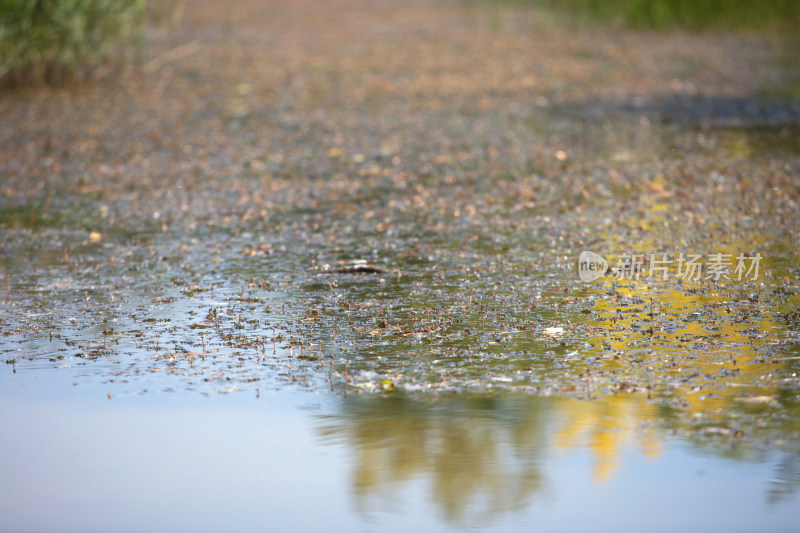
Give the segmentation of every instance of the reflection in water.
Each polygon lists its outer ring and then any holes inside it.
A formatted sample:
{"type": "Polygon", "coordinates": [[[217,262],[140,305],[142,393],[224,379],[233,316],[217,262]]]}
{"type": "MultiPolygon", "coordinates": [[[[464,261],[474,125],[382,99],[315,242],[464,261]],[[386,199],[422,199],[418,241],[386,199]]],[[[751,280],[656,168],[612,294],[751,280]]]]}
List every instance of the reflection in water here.
{"type": "Polygon", "coordinates": [[[800,454],[787,454],[781,461],[775,471],[775,477],[767,494],[767,501],[771,504],[777,504],[786,501],[790,501],[793,496],[795,496],[800,488],[800,454]]]}
{"type": "Polygon", "coordinates": [[[460,395],[423,399],[394,394],[386,397],[355,397],[343,402],[343,415],[323,418],[319,433],[328,442],[343,441],[351,447],[354,458],[351,487],[359,511],[363,513],[390,506],[393,498],[405,484],[422,479],[430,489],[429,501],[433,501],[447,522],[463,525],[487,525],[502,515],[521,511],[549,495],[551,485],[545,477],[543,467],[548,460],[575,450],[586,449],[593,457],[592,473],[585,473],[597,482],[609,481],[621,465],[621,452],[632,445],[638,445],[645,456],[654,457],[660,454],[658,430],[652,427],[641,430],[641,419],[654,418],[653,406],[638,396],[619,396],[603,403],[525,395],[460,395]]]}
{"type": "MultiPolygon", "coordinates": [[[[575,497],[564,490],[590,483],[612,495],[623,472],[640,471],[637,456],[652,465],[654,475],[668,467],[659,463],[678,464],[691,463],[685,455],[678,462],[665,451],[690,433],[686,427],[670,428],[663,408],[642,394],[623,394],[596,401],[514,394],[488,395],[409,396],[396,391],[385,396],[354,395],[340,404],[341,414],[321,416],[317,430],[324,444],[348,446],[352,457],[350,488],[356,511],[364,517],[377,512],[397,512],[409,495],[404,489],[414,486],[447,522],[458,526],[481,527],[496,525],[515,515],[529,515],[532,509],[575,497]]],[[[775,469],[774,477],[765,484],[763,501],[773,509],[781,505],[792,505],[800,488],[798,453],[788,447],[770,460],[763,448],[750,448],[739,439],[717,440],[711,448],[705,441],[701,458],[708,450],[744,465],[769,461],[775,469]]],[[[688,498],[707,496],[708,490],[721,490],[698,479],[690,480],[681,472],[688,498]]],[[[633,499],[628,504],[659,506],[654,501],[633,499]]]]}
{"type": "Polygon", "coordinates": [[[430,477],[431,500],[435,502],[447,521],[463,524],[481,524],[500,514],[523,509],[544,487],[539,467],[546,451],[546,430],[551,412],[551,400],[534,397],[473,397],[457,396],[427,401],[397,395],[385,398],[357,398],[344,403],[345,415],[326,419],[320,431],[326,439],[344,439],[353,447],[356,457],[351,487],[361,511],[366,511],[404,483],[423,476],[430,477]]]}
{"type": "Polygon", "coordinates": [[[661,454],[660,440],[656,429],[651,425],[645,425],[648,421],[652,422],[657,415],[657,408],[639,395],[613,396],[601,402],[582,402],[574,400],[563,400],[555,403],[560,423],[553,440],[553,447],[559,451],[571,447],[586,447],[592,454],[594,460],[593,479],[598,482],[605,482],[610,480],[621,466],[621,452],[627,445],[638,444],[644,456],[654,458],[661,454]]]}

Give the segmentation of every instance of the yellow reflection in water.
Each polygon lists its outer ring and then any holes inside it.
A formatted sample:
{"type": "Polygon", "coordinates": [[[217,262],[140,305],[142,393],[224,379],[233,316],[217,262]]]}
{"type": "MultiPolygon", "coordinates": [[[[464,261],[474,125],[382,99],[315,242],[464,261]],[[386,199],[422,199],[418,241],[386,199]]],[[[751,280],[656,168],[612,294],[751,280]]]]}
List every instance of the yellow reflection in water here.
{"type": "Polygon", "coordinates": [[[661,454],[660,440],[653,426],[643,426],[643,422],[656,420],[656,406],[648,402],[641,394],[615,396],[599,401],[562,400],[556,403],[555,409],[562,422],[555,432],[552,447],[563,452],[571,448],[586,448],[594,458],[593,479],[597,482],[608,482],[621,466],[621,452],[628,447],[636,444],[644,456],[654,458],[661,454]]]}
{"type": "Polygon", "coordinates": [[[495,517],[525,508],[548,493],[549,485],[543,474],[544,467],[549,459],[582,450],[588,451],[594,458],[593,468],[585,474],[597,482],[607,482],[621,466],[621,456],[626,448],[637,446],[645,457],[657,457],[661,452],[658,430],[641,422],[656,419],[655,407],[641,394],[627,394],[596,401],[588,401],[520,395],[497,397],[444,398],[436,401],[411,399],[407,397],[352,399],[345,402],[343,415],[325,419],[320,429],[323,438],[346,442],[352,451],[353,459],[351,490],[361,512],[393,509],[399,492],[409,483],[423,479],[432,493],[425,498],[434,502],[447,521],[459,524],[487,524],[495,517]]]}
{"type": "Polygon", "coordinates": [[[616,287],[621,297],[617,301],[599,300],[595,308],[601,320],[588,321],[590,325],[606,328],[611,321],[610,334],[602,338],[607,349],[624,357],[634,342],[639,349],[647,352],[644,363],[657,373],[658,381],[678,395],[698,417],[709,420],[726,418],[729,414],[722,409],[732,402],[749,400],[755,397],[773,398],[779,390],[763,378],[772,372],[772,362],[764,359],[771,338],[763,334],[784,327],[775,321],[772,314],[750,311],[735,304],[743,296],[729,287],[701,284],[679,288],[672,287],[651,292],[645,287],[630,284],[616,287]]]}

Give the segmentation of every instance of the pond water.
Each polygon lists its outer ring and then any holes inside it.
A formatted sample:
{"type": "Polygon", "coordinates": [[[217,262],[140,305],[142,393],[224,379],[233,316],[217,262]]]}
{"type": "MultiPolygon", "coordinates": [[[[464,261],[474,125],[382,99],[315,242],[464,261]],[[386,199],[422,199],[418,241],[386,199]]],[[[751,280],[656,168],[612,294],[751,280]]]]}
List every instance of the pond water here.
{"type": "MultiPolygon", "coordinates": [[[[114,246],[86,242],[61,255],[34,250],[6,256],[0,414],[7,436],[1,443],[3,531],[275,530],[530,530],[637,530],[643,522],[653,531],[793,530],[800,501],[797,375],[800,359],[791,311],[797,304],[794,289],[775,290],[781,283],[694,283],[605,279],[586,284],[577,279],[577,257],[571,269],[550,265],[542,272],[474,252],[462,267],[463,247],[431,258],[392,259],[398,272],[324,274],[320,266],[286,266],[312,260],[280,254],[219,256],[211,238],[198,236],[190,248],[140,236],[120,236],[114,246]],[[150,247],[164,254],[147,266],[150,247]]],[[[233,249],[254,237],[245,234],[224,240],[233,249]]],[[[762,275],[783,278],[775,259],[762,275]]],[[[47,242],[51,231],[42,227],[29,237],[47,242]]]]}
{"type": "Polygon", "coordinates": [[[244,0],[221,28],[218,3],[199,1],[168,38],[148,37],[156,51],[195,39],[191,54],[139,78],[84,87],[2,94],[0,205],[0,531],[451,531],[794,531],[800,507],[800,130],[797,103],[757,96],[796,71],[773,67],[774,41],[750,36],[658,34],[557,29],[501,9],[489,16],[424,2],[403,8],[343,2],[317,18],[316,6],[298,1],[266,15],[244,0]],[[596,280],[582,281],[578,258],[591,251],[605,261],[596,280]]]}
{"type": "Polygon", "coordinates": [[[796,526],[798,462],[795,455],[767,450],[738,453],[734,444],[721,449],[695,444],[651,426],[642,430],[638,423],[646,402],[588,402],[537,397],[489,395],[416,400],[396,397],[347,399],[305,392],[236,395],[102,398],[107,388],[69,385],[51,376],[23,375],[11,380],[4,374],[0,407],[6,437],[0,443],[3,460],[0,506],[4,531],[219,531],[286,531],[457,530],[635,531],[645,524],[652,531],[754,531],[793,531],[796,526]]]}

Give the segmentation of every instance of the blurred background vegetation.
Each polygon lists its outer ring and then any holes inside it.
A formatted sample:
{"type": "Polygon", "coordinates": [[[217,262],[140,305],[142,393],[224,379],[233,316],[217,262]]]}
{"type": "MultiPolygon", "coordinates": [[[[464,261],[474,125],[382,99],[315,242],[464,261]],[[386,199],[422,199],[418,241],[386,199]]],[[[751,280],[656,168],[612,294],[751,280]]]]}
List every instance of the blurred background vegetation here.
{"type": "Polygon", "coordinates": [[[598,24],[663,30],[674,29],[703,30],[792,32],[800,28],[800,1],[796,0],[586,0],[466,0],[473,5],[485,5],[489,4],[540,7],[547,8],[555,13],[559,21],[571,24],[598,24]]]}
{"type": "Polygon", "coordinates": [[[140,50],[142,24],[144,20],[145,0],[0,0],[0,80],[6,85],[38,83],[57,84],[101,75],[130,60],[140,50]]]}
{"type": "MultiPolygon", "coordinates": [[[[141,52],[142,32],[145,21],[146,0],[0,0],[0,85],[38,84],[56,84],[102,76],[116,70],[141,52]]],[[[800,0],[625,0],[464,0],[466,4],[476,6],[525,6],[547,10],[558,22],[572,25],[593,24],[664,30],[674,29],[778,32],[790,35],[800,29],[800,0]]],[[[183,0],[167,0],[153,7],[151,15],[163,10],[163,4],[170,4],[173,15],[183,9],[183,0]]]]}

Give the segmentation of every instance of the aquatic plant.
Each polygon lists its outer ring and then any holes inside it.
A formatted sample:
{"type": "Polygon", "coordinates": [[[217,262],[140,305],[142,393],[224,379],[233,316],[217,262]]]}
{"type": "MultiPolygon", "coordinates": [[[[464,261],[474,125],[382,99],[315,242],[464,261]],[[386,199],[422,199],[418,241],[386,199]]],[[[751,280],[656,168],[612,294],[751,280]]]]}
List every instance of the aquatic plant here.
{"type": "Polygon", "coordinates": [[[36,83],[56,84],[85,77],[102,66],[130,58],[135,51],[142,24],[145,0],[5,0],[0,5],[0,79],[7,84],[36,83]]]}

